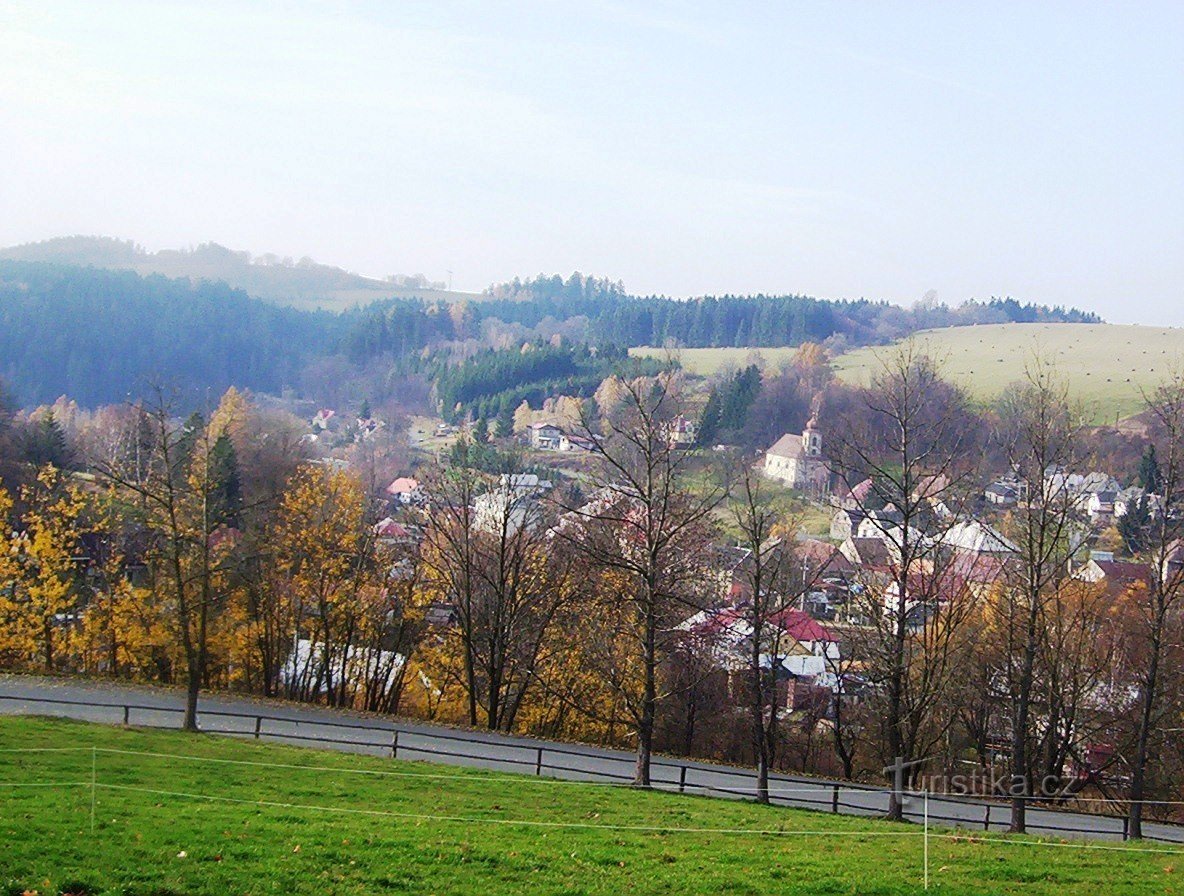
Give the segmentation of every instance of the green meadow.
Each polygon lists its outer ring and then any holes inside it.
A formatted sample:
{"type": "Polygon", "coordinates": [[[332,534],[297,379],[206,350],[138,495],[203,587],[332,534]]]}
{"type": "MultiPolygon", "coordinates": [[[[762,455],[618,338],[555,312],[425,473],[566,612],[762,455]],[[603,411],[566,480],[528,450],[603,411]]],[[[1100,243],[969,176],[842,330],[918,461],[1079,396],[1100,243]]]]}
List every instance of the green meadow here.
{"type": "MultiPolygon", "coordinates": [[[[0,893],[178,896],[185,894],[680,894],[910,894],[922,891],[925,837],[917,826],[601,785],[579,784],[164,731],[136,730],[26,717],[4,717],[0,727],[0,893]]],[[[930,892],[946,894],[1160,894],[1178,891],[1184,851],[1134,847],[1126,850],[1081,849],[1078,844],[960,834],[934,829],[929,839],[930,892]]]]}

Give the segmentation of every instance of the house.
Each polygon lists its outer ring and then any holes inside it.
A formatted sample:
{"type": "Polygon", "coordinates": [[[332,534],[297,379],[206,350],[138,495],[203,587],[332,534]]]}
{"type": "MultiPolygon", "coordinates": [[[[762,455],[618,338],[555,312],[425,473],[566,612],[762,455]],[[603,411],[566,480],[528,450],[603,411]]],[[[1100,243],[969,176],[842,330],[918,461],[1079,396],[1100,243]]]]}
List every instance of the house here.
{"type": "Polygon", "coordinates": [[[972,519],[967,519],[953,525],[942,533],[939,540],[945,546],[973,555],[1014,555],[1018,550],[1017,546],[988,524],[972,519]]]}
{"type": "Polygon", "coordinates": [[[682,415],[677,415],[669,423],[666,428],[669,447],[673,449],[688,449],[693,447],[697,438],[697,425],[682,415]]]}
{"type": "Polygon", "coordinates": [[[401,504],[407,505],[421,502],[423,498],[419,483],[416,479],[408,477],[398,477],[385,490],[388,496],[401,504]]]}
{"type": "Polygon", "coordinates": [[[1111,491],[1093,492],[1088,499],[1086,507],[1087,512],[1094,523],[1102,523],[1107,521],[1115,515],[1115,503],[1118,493],[1111,491]]]}
{"type": "Polygon", "coordinates": [[[311,424],[314,429],[324,431],[330,429],[330,424],[335,415],[335,411],[331,409],[319,409],[312,419],[311,424]]]}
{"type": "Polygon", "coordinates": [[[825,492],[829,483],[830,472],[822,450],[822,436],[811,419],[801,434],[785,434],[766,451],[763,470],[765,477],[781,482],[791,488],[818,493],[825,492]]]}
{"type": "Polygon", "coordinates": [[[397,522],[393,518],[388,516],[376,523],[373,528],[374,533],[380,540],[391,543],[405,542],[411,540],[411,533],[405,526],[397,522]]]}
{"type": "Polygon", "coordinates": [[[542,450],[559,450],[561,440],[564,436],[562,429],[551,423],[535,423],[530,426],[529,434],[530,438],[530,444],[532,448],[542,450]]]}
{"type": "Polygon", "coordinates": [[[541,523],[544,514],[538,498],[552,487],[551,481],[541,479],[537,474],[502,474],[497,487],[476,497],[473,503],[475,528],[493,534],[505,533],[511,535],[523,528],[531,529],[541,523]]]}
{"type": "Polygon", "coordinates": [[[924,475],[918,480],[911,497],[916,500],[938,501],[950,485],[950,480],[945,474],[939,473],[938,474],[924,475]]]}
{"type": "Polygon", "coordinates": [[[1157,517],[1162,506],[1162,498],[1159,494],[1149,493],[1136,486],[1132,486],[1117,493],[1114,500],[1113,514],[1116,519],[1124,516],[1132,511],[1137,509],[1140,502],[1146,498],[1148,511],[1152,518],[1157,517]]]}
{"type": "Polygon", "coordinates": [[[988,486],[984,492],[984,497],[987,502],[998,507],[1014,505],[1020,500],[1020,490],[1017,485],[1000,479],[988,486]]]}
{"type": "Polygon", "coordinates": [[[869,571],[880,570],[888,570],[895,561],[890,547],[883,539],[850,537],[840,545],[839,552],[855,566],[869,571]]]}
{"type": "Polygon", "coordinates": [[[578,435],[570,435],[565,433],[560,437],[559,446],[559,450],[564,452],[573,451],[590,452],[596,449],[596,443],[593,438],[586,437],[578,435]]]}
{"type": "MultiPolygon", "coordinates": [[[[794,608],[787,608],[767,616],[761,651],[760,663],[767,668],[776,666],[779,679],[784,676],[817,684],[833,689],[838,683],[833,671],[841,658],[838,639],[824,626],[806,613],[794,608]]],[[[751,658],[751,649],[754,632],[749,617],[743,609],[727,608],[718,610],[703,610],[688,619],[678,628],[709,643],[717,663],[734,678],[746,675],[751,658]]],[[[778,695],[783,699],[780,708],[793,709],[786,695],[778,695]]],[[[735,693],[743,692],[744,688],[729,688],[735,693]]]]}
{"type": "Polygon", "coordinates": [[[1093,551],[1089,561],[1074,573],[1074,578],[1087,582],[1104,584],[1108,590],[1117,593],[1136,587],[1149,588],[1153,581],[1154,574],[1148,565],[1141,563],[1114,560],[1112,552],[1093,551]]]}

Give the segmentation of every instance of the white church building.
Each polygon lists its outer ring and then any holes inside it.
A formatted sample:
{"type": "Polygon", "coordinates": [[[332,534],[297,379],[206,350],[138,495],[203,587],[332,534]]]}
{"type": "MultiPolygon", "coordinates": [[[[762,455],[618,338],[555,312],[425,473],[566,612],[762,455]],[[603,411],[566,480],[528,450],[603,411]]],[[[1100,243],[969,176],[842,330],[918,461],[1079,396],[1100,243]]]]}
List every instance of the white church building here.
{"type": "Polygon", "coordinates": [[[791,488],[816,493],[824,492],[829,482],[830,472],[822,450],[822,435],[816,427],[815,421],[811,418],[802,434],[786,433],[765,454],[763,472],[766,477],[778,481],[791,488]]]}

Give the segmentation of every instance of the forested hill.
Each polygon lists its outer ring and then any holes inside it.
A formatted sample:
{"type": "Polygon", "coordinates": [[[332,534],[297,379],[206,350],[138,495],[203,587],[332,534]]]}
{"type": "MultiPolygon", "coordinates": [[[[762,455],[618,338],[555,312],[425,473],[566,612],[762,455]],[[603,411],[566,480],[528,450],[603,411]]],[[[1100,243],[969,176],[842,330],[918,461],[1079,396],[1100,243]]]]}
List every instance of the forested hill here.
{"type": "Polygon", "coordinates": [[[519,280],[490,287],[477,311],[479,315],[534,326],[548,317],[563,321],[582,316],[590,320],[592,338],[630,345],[663,345],[668,339],[687,347],[755,346],[766,347],[784,346],[842,336],[851,344],[874,344],[893,340],[918,330],[962,325],[1017,322],[1101,323],[1100,316],[1076,309],[1022,303],[1010,298],[963,302],[958,306],[930,303],[907,309],[880,300],[823,300],[801,295],[739,295],[707,296],[682,300],[656,296],[629,296],[620,282],[574,274],[568,278],[541,276],[524,282],[519,280]]]}
{"type": "Polygon", "coordinates": [[[128,272],[0,260],[0,376],[23,405],[51,402],[64,393],[86,407],[112,403],[143,394],[151,379],[176,388],[194,399],[207,393],[217,396],[231,384],[274,393],[296,382],[305,360],[336,339],[342,321],[338,316],[321,312],[304,312],[268,304],[222,284],[142,276],[128,272]]]}
{"type": "Polygon", "coordinates": [[[0,249],[0,259],[49,263],[133,271],[142,275],[160,274],[167,277],[224,282],[255,297],[300,307],[341,309],[378,300],[414,295],[429,298],[465,298],[467,294],[451,294],[422,275],[396,276],[383,280],[362,276],[331,265],[320,264],[307,257],[295,260],[270,254],[255,256],[246,251],[236,251],[211,242],[190,249],[149,252],[133,242],[106,237],[69,236],[0,249]]]}
{"type": "MultiPolygon", "coordinates": [[[[482,302],[450,302],[413,297],[387,300],[342,312],[310,311],[270,304],[223,283],[138,275],[131,271],[0,259],[0,375],[24,406],[52,401],[64,393],[88,407],[121,401],[155,379],[174,385],[194,398],[223,391],[229,384],[272,393],[300,385],[309,362],[339,354],[361,369],[376,362],[465,341],[469,355],[474,344],[503,348],[562,336],[565,342],[619,348],[672,342],[689,347],[782,346],[832,339],[835,346],[885,343],[919,329],[961,324],[1018,321],[1098,321],[1097,316],[1079,311],[1020,304],[1011,299],[906,309],[883,302],[821,300],[803,296],[722,296],[686,300],[629,296],[618,282],[579,276],[543,277],[490,289],[482,302]]],[[[136,248],[116,244],[103,251],[136,253],[136,248]]]]}

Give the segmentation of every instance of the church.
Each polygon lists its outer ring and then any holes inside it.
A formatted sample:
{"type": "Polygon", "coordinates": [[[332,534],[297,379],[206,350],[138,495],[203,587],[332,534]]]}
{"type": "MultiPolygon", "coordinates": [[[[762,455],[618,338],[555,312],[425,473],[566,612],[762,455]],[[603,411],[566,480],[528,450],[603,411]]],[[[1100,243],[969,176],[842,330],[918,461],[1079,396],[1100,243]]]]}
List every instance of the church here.
{"type": "Polygon", "coordinates": [[[822,451],[822,435],[816,427],[816,422],[812,417],[801,434],[786,433],[766,452],[763,472],[766,477],[780,482],[792,488],[817,494],[826,491],[829,482],[830,472],[822,451]]]}

